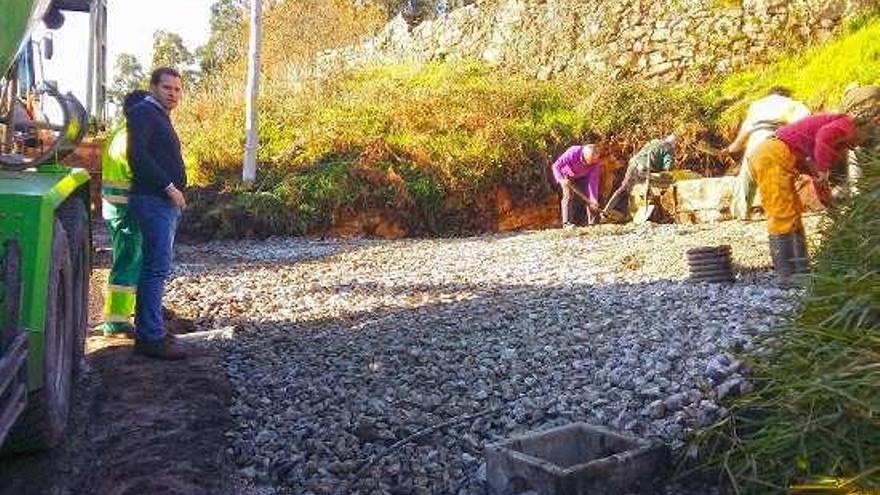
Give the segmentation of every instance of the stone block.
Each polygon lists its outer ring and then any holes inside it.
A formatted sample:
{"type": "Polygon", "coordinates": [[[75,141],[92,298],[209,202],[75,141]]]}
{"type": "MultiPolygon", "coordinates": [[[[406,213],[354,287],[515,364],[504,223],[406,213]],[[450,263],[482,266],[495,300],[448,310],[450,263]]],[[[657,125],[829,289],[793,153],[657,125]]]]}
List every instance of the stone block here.
{"type": "Polygon", "coordinates": [[[653,51],[648,55],[649,64],[653,66],[654,65],[664,62],[666,59],[666,55],[659,51],[653,51]]]}
{"type": "Polygon", "coordinates": [[[486,447],[487,479],[492,494],[497,495],[532,492],[538,495],[575,495],[625,493],[654,493],[658,485],[664,481],[669,468],[669,451],[665,445],[616,433],[604,428],[581,423],[569,425],[541,432],[534,432],[486,447]]]}
{"type": "Polygon", "coordinates": [[[705,178],[679,181],[675,184],[676,192],[676,206],[679,211],[694,212],[705,210],[718,211],[729,208],[733,195],[734,188],[737,180],[733,175],[715,178],[705,178]]]}

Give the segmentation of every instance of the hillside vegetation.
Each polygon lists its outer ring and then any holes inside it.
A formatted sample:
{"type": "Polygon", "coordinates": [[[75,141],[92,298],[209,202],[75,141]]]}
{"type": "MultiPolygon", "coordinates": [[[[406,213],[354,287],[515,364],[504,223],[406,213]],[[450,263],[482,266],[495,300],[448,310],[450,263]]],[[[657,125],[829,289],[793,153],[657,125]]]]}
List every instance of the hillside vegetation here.
{"type": "Polygon", "coordinates": [[[864,83],[880,81],[880,22],[877,17],[862,19],[838,39],[800,55],[785,58],[772,65],[703,84],[662,85],[657,83],[596,80],[540,81],[506,73],[480,62],[454,62],[420,66],[391,66],[370,68],[320,83],[299,81],[290,68],[323,45],[343,45],[372,23],[358,23],[359,16],[381,17],[367,12],[335,9],[333,23],[349,27],[330,40],[315,40],[320,31],[304,37],[309,45],[297,50],[297,20],[315,11],[289,9],[274,12],[268,21],[264,93],[260,104],[261,132],[258,184],[244,191],[238,181],[243,150],[242,62],[233,63],[187,102],[178,120],[184,138],[191,176],[202,189],[194,191],[194,205],[185,224],[191,233],[222,236],[320,233],[345,216],[371,210],[401,223],[410,235],[452,235],[491,229],[496,209],[491,202],[492,192],[503,187],[519,203],[539,203],[555,192],[547,171],[554,158],[570,144],[596,139],[620,162],[643,142],[676,131],[685,137],[678,165],[712,176],[723,172],[723,163],[705,149],[723,144],[734,131],[747,103],[775,84],[790,85],[798,97],[817,107],[833,107],[846,85],[855,79],[864,83]]]}

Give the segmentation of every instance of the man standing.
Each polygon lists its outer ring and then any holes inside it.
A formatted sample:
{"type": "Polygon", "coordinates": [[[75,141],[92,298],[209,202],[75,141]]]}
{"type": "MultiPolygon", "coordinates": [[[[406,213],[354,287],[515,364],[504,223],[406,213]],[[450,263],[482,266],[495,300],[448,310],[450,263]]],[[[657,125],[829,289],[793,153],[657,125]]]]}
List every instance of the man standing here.
{"type": "Polygon", "coordinates": [[[599,197],[599,187],[601,175],[603,168],[596,145],[592,144],[587,144],[580,146],[572,146],[555,161],[552,166],[552,172],[556,181],[562,189],[561,211],[563,228],[573,227],[571,220],[574,205],[572,201],[572,193],[585,200],[587,211],[587,222],[591,225],[598,221],[599,197]]]}
{"type": "Polygon", "coordinates": [[[736,153],[745,150],[735,186],[731,208],[731,212],[734,217],[746,221],[750,216],[750,209],[756,194],[754,179],[749,170],[749,160],[760,143],[772,136],[776,129],[783,125],[794,122],[810,115],[809,109],[802,103],[791,98],[791,92],[786,87],[773,87],[766,96],[752,103],[735,139],[725,150],[729,153],[736,153]]]}
{"type": "Polygon", "coordinates": [[[165,283],[171,269],[174,238],[182,210],[186,205],[182,191],[187,184],[179,139],[168,114],[178,106],[182,92],[182,80],[180,74],[172,68],[163,67],[153,71],[150,81],[150,95],[129,112],[127,123],[129,140],[128,155],[133,174],[129,209],[137,222],[143,237],[143,262],[137,288],[135,317],[136,333],[135,352],[150,357],[168,360],[184,359],[186,355],[166,333],[163,320],[162,303],[165,283]]]}
{"type": "MultiPolygon", "coordinates": [[[[136,287],[140,275],[142,240],[139,227],[129,211],[128,207],[132,175],[127,156],[127,131],[124,125],[112,132],[102,155],[102,215],[106,222],[112,249],[112,262],[105,294],[103,336],[110,338],[120,337],[131,338],[135,332],[130,318],[134,312],[136,287]]],[[[125,95],[123,107],[126,116],[131,109],[149,95],[147,91],[137,90],[125,95]]]]}
{"type": "Polygon", "coordinates": [[[645,179],[653,172],[669,171],[674,167],[675,157],[675,149],[678,139],[675,134],[671,134],[663,139],[654,139],[643,146],[629,161],[626,173],[620,185],[613,193],[605,209],[616,209],[624,198],[628,198],[635,184],[645,179]]]}

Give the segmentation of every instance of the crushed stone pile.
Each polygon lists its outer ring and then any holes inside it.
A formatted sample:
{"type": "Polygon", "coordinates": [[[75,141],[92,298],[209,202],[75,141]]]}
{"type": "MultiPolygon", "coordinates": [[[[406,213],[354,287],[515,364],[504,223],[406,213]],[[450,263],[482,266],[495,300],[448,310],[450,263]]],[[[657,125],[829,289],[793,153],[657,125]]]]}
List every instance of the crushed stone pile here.
{"type": "MultiPolygon", "coordinates": [[[[227,338],[214,341],[226,353],[225,367],[236,393],[231,411],[238,427],[228,432],[229,451],[246,477],[300,493],[483,494],[485,477],[482,446],[516,434],[582,421],[645,437],[656,437],[681,450],[688,433],[727,414],[720,400],[742,393],[752,387],[738,353],[757,353],[755,337],[770,331],[793,310],[798,290],[778,288],[772,279],[764,223],[727,222],[715,225],[610,226],[453,239],[387,241],[283,239],[181,246],[174,280],[169,284],[166,304],[193,319],[198,329],[228,329],[227,338]],[[686,252],[691,247],[731,244],[736,284],[718,285],[689,282],[686,252]]],[[[819,219],[808,218],[808,230],[814,230],[819,219]]]]}

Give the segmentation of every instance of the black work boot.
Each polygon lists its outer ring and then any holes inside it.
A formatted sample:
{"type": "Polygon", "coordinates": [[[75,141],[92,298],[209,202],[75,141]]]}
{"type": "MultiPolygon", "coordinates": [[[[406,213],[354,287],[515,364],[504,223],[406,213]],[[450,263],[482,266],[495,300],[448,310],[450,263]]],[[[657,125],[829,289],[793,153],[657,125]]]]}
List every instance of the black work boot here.
{"type": "Polygon", "coordinates": [[[144,356],[162,360],[173,361],[186,359],[188,355],[179,345],[174,338],[167,336],[164,339],[156,341],[136,340],[134,347],[134,352],[144,356]]]}
{"type": "Polygon", "coordinates": [[[794,267],[792,261],[793,242],[792,240],[793,234],[775,235],[769,234],[769,242],[770,252],[778,282],[785,287],[790,287],[792,282],[791,277],[794,272],[794,267]]]}

